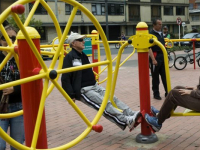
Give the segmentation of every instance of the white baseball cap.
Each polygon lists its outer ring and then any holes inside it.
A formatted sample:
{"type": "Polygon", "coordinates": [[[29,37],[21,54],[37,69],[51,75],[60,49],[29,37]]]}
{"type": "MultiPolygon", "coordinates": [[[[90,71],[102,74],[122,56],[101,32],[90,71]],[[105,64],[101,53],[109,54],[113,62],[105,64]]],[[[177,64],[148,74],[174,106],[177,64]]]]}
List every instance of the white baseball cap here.
{"type": "Polygon", "coordinates": [[[80,33],[75,33],[71,31],[70,35],[69,35],[67,40],[68,44],[71,44],[74,40],[84,38],[87,36],[83,35],[78,34],[80,33]]]}

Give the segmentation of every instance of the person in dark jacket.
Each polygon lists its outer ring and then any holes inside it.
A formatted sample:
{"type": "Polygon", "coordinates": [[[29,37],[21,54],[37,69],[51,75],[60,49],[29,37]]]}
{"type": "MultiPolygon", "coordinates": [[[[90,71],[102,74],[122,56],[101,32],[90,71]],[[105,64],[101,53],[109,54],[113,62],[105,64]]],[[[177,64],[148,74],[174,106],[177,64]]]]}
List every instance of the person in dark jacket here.
{"type": "MultiPolygon", "coordinates": [[[[159,89],[159,85],[160,81],[159,78],[159,74],[161,77],[162,81],[165,91],[165,97],[166,97],[168,93],[167,88],[166,78],[164,62],[164,58],[163,53],[161,49],[161,48],[156,45],[149,49],[150,61],[151,70],[152,80],[152,87],[154,98],[158,100],[161,100],[159,89]]],[[[159,19],[154,19],[153,22],[153,30],[149,33],[155,35],[160,42],[165,46],[165,43],[162,31],[161,32],[162,26],[162,21],[159,19]]]]}
{"type": "Polygon", "coordinates": [[[150,116],[149,114],[145,114],[145,119],[149,125],[151,125],[154,130],[156,132],[160,130],[164,121],[168,118],[170,117],[171,111],[176,109],[177,106],[179,106],[192,110],[200,112],[200,81],[199,79],[199,84],[198,86],[193,88],[194,87],[177,86],[169,92],[159,112],[156,108],[155,109],[152,105],[151,109],[152,113],[154,116],[150,116]]]}
{"type": "MultiPolygon", "coordinates": [[[[90,69],[86,69],[62,74],[61,80],[63,88],[66,92],[71,98],[75,103],[75,100],[79,100],[85,104],[97,110],[99,110],[103,100],[105,92],[105,88],[104,88],[96,83],[95,77],[92,68],[88,68],[90,69]]],[[[128,126],[130,130],[134,127],[135,121],[140,114],[140,112],[138,111],[132,111],[127,105],[122,102],[115,96],[114,95],[114,100],[119,109],[121,109],[123,112],[120,111],[114,107],[110,101],[109,100],[103,114],[107,119],[114,123],[123,130],[128,126]]],[[[66,55],[64,59],[63,68],[67,68],[72,67],[84,65],[90,63],[88,58],[84,52],[83,53],[84,45],[84,40],[85,36],[81,35],[80,34],[71,32],[71,33],[68,37],[68,43],[69,43],[72,50],[69,54],[66,55]]]]}
{"type": "MultiPolygon", "coordinates": [[[[24,129],[23,116],[24,115],[8,119],[0,119],[0,126],[6,133],[8,130],[9,125],[10,127],[10,135],[13,139],[22,144],[23,144],[24,140],[24,129]]],[[[11,87],[9,87],[4,89],[0,91],[0,97],[2,97],[2,95],[8,95],[9,97],[8,113],[16,112],[17,111],[22,110],[22,105],[21,90],[21,86],[19,85],[11,87]]],[[[13,81],[20,79],[20,74],[17,65],[13,56],[12,55],[3,68],[0,72],[0,75],[3,79],[5,83],[13,81]]],[[[10,39],[14,44],[14,42],[16,38],[16,29],[11,26],[6,26],[5,29],[10,39]]],[[[4,37],[0,31],[0,43],[2,46],[3,47],[7,47],[7,43],[4,37]]],[[[5,150],[6,148],[6,143],[1,137],[0,139],[0,150],[5,150]]],[[[0,51],[0,63],[4,60],[7,55],[7,52],[5,51],[0,51]]],[[[11,146],[11,150],[15,150],[16,149],[11,146]]]]}

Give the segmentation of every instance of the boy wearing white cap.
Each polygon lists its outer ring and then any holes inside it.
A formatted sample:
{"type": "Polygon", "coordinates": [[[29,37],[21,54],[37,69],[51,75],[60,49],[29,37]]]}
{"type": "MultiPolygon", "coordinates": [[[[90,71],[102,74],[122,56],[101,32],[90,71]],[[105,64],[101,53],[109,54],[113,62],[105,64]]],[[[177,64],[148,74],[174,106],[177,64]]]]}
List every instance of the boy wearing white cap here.
{"type": "MultiPolygon", "coordinates": [[[[73,72],[62,74],[61,80],[63,89],[64,89],[69,96],[75,101],[75,100],[79,100],[89,106],[97,110],[99,110],[103,100],[105,92],[105,88],[104,88],[96,83],[95,77],[92,68],[88,68],[88,69],[81,70],[73,72]]],[[[113,106],[111,102],[109,100],[103,114],[107,119],[114,123],[118,126],[123,130],[128,126],[130,130],[134,127],[135,121],[140,115],[140,111],[133,111],[125,104],[119,100],[118,99],[118,98],[114,96],[114,100],[119,109],[123,110],[123,112],[121,112],[114,107],[113,106]]],[[[68,37],[68,43],[69,43],[72,50],[64,59],[63,68],[67,68],[77,66],[79,66],[90,63],[88,58],[84,52],[83,53],[84,45],[84,40],[85,36],[81,35],[80,34],[71,32],[71,33],[68,37]]]]}

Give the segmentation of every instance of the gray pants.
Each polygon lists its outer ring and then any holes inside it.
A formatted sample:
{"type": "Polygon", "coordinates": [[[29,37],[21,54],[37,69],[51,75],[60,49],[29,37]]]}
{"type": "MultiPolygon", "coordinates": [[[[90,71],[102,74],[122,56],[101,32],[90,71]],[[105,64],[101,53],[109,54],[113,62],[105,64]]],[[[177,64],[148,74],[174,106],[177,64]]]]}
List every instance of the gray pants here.
{"type": "Polygon", "coordinates": [[[189,95],[181,95],[181,92],[180,94],[179,89],[184,89],[186,88],[182,86],[178,86],[176,87],[170,91],[165,100],[163,104],[157,117],[158,117],[158,123],[161,124],[168,118],[170,117],[171,112],[174,108],[174,111],[178,105],[179,106],[190,109],[196,111],[200,111],[200,100],[189,95]]]}
{"type": "MultiPolygon", "coordinates": [[[[123,130],[126,128],[127,124],[127,116],[133,116],[135,112],[131,110],[128,106],[119,100],[118,99],[118,98],[114,96],[114,101],[119,109],[123,110],[123,112],[121,112],[114,107],[110,101],[108,101],[108,102],[105,109],[103,113],[104,117],[106,118],[117,125],[118,126],[123,130]]],[[[87,105],[98,110],[99,110],[103,100],[105,92],[105,88],[102,87],[97,84],[93,86],[88,86],[81,89],[81,101],[87,105]]]]}

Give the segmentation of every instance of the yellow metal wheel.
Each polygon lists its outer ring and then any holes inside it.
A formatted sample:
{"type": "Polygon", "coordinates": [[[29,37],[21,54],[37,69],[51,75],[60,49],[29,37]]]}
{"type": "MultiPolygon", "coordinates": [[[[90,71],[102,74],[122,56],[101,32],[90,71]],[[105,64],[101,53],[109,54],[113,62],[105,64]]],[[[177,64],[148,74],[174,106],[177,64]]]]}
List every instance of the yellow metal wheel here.
{"type": "MultiPolygon", "coordinates": [[[[17,43],[13,44],[11,43],[7,34],[2,24],[7,18],[11,14],[15,20],[18,26],[25,37],[33,52],[42,67],[42,69],[39,74],[12,82],[0,85],[0,90],[13,86],[22,84],[37,80],[43,78],[44,80],[42,96],[35,128],[33,137],[32,146],[30,147],[25,146],[19,143],[14,140],[9,136],[0,128],[0,136],[7,142],[14,147],[18,149],[29,150],[36,150],[36,145],[38,137],[36,133],[40,132],[39,131],[42,113],[44,109],[45,101],[47,97],[55,86],[63,96],[71,105],[85,123],[87,127],[77,138],[70,142],[64,145],[50,149],[58,150],[67,149],[75,145],[82,140],[89,134],[92,129],[92,126],[97,124],[106,106],[108,100],[111,87],[112,77],[112,61],[109,46],[105,35],[101,26],[97,20],[92,14],[92,13],[79,3],[73,0],[61,0],[64,2],[74,6],[67,24],[63,33],[61,31],[58,21],[55,16],[53,12],[48,5],[44,0],[36,0],[24,24],[23,25],[17,14],[13,13],[11,10],[12,6],[19,4],[25,5],[26,4],[35,1],[33,0],[18,0],[4,11],[0,16],[0,29],[8,44],[8,47],[0,47],[0,50],[7,50],[8,54],[4,60],[0,65],[0,72],[4,66],[11,56],[13,55],[18,64],[18,55],[15,53],[14,48],[17,43]],[[60,85],[57,80],[60,74],[94,67],[101,65],[108,65],[108,70],[107,74],[108,78],[106,88],[106,92],[104,97],[103,102],[99,110],[91,123],[86,116],[82,112],[78,107],[67,94],[60,85]],[[77,10],[79,10],[87,16],[95,26],[99,33],[103,42],[107,59],[103,61],[86,65],[64,69],[62,69],[63,60],[64,56],[64,49],[63,45],[67,35],[73,22],[73,20],[76,14],[77,10]],[[47,11],[54,23],[60,43],[54,56],[49,68],[45,64],[36,48],[34,44],[27,33],[26,28],[34,14],[39,4],[41,4],[47,11]],[[52,70],[56,71],[58,75],[56,79],[52,79],[48,76],[52,70]],[[59,62],[57,68],[55,68],[55,65],[58,58],[59,58],[59,62]],[[48,86],[50,81],[53,82],[48,86]]],[[[23,111],[20,111],[12,113],[4,114],[0,114],[0,118],[10,118],[18,116],[23,114],[23,111]]]]}

